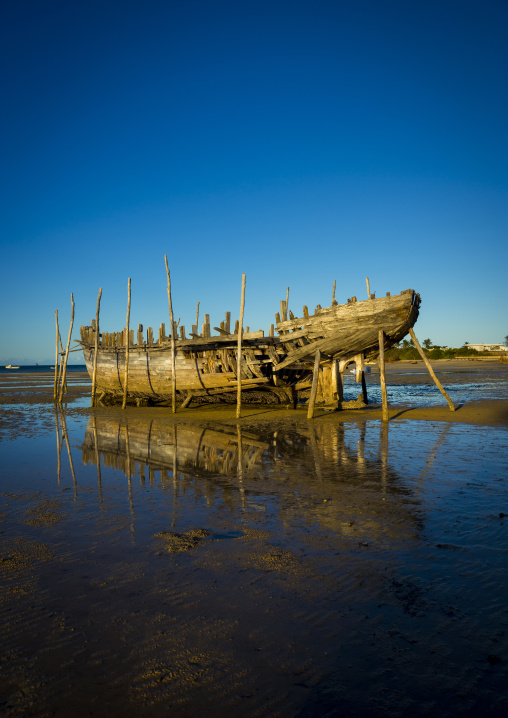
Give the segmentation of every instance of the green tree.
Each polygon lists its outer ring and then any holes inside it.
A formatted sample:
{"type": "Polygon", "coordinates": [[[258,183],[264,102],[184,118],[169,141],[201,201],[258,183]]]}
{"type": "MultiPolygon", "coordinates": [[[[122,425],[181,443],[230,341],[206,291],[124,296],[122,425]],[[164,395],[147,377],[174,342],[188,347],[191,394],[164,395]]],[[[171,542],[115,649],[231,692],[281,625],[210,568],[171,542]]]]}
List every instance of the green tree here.
{"type": "Polygon", "coordinates": [[[508,334],[506,337],[505,335],[504,346],[507,347],[508,347],[508,334]]]}
{"type": "Polygon", "coordinates": [[[430,349],[430,348],[432,345],[431,339],[429,338],[423,340],[423,347],[426,349],[430,349]]]}

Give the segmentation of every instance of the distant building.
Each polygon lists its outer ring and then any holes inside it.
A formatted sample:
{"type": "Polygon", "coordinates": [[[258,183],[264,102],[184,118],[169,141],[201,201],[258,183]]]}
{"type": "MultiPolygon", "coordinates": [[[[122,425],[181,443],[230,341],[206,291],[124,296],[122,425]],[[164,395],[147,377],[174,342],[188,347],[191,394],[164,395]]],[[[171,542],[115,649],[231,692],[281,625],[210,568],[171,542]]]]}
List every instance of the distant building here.
{"type": "Polygon", "coordinates": [[[475,344],[471,343],[467,344],[468,348],[477,350],[478,351],[508,351],[508,347],[505,347],[501,341],[500,343],[494,344],[482,343],[484,344],[475,344]]]}

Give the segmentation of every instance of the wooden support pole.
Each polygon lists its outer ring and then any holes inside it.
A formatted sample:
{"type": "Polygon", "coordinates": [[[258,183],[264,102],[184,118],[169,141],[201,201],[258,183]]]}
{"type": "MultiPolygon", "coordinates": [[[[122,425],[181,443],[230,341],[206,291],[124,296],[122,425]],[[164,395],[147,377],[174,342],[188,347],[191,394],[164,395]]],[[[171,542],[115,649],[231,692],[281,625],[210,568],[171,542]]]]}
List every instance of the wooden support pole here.
{"type": "MultiPolygon", "coordinates": [[[[171,332],[171,352],[172,374],[172,413],[176,413],[176,369],[175,346],[175,331],[171,293],[170,273],[167,260],[167,255],[165,255],[165,263],[167,275],[167,286],[171,332]]],[[[197,316],[198,318],[199,306],[199,301],[197,307],[197,316]]]]}
{"type": "MultiPolygon", "coordinates": [[[[57,394],[58,394],[61,381],[62,374],[63,368],[63,358],[64,354],[62,341],[61,338],[60,332],[58,332],[58,338],[60,349],[60,358],[61,356],[58,375],[58,385],[57,394]]],[[[67,393],[67,389],[66,380],[64,383],[64,393],[67,393]]]]}
{"type": "Polygon", "coordinates": [[[333,283],[332,298],[332,305],[334,305],[335,301],[336,284],[336,280],[335,279],[333,283]]]}
{"type": "Polygon", "coordinates": [[[131,278],[128,278],[128,297],[127,310],[126,321],[125,344],[125,371],[124,388],[122,405],[122,409],[125,409],[126,405],[127,394],[128,388],[128,375],[129,353],[129,345],[130,333],[129,329],[130,319],[131,291],[131,278]]]}
{"type": "Polygon", "coordinates": [[[58,314],[58,310],[55,310],[56,334],[56,343],[55,366],[54,391],[54,399],[56,402],[58,391],[58,382],[59,360],[59,337],[58,314]]]}
{"type": "Polygon", "coordinates": [[[386,383],[385,371],[384,348],[384,334],[383,330],[379,330],[379,369],[382,400],[382,415],[383,421],[388,421],[388,407],[386,383]]]}
{"type": "Polygon", "coordinates": [[[412,328],[410,327],[409,332],[414,344],[421,356],[428,370],[436,385],[445,398],[448,404],[451,411],[455,411],[455,407],[451,399],[445,390],[435,374],[430,363],[416,337],[412,328]]]}
{"type": "Polygon", "coordinates": [[[367,296],[369,300],[371,298],[370,289],[370,284],[369,279],[367,276],[366,278],[367,292],[367,296]]]}
{"type": "Polygon", "coordinates": [[[245,300],[245,295],[246,275],[242,273],[242,283],[241,296],[240,315],[238,325],[238,334],[237,357],[237,400],[236,417],[238,420],[241,416],[241,370],[242,348],[242,339],[243,323],[245,300]]]}
{"type": "Polygon", "coordinates": [[[61,404],[63,399],[63,395],[66,378],[66,373],[68,358],[70,344],[73,325],[74,319],[74,304],[73,295],[71,292],[71,317],[68,337],[66,349],[65,356],[63,364],[61,384],[60,386],[59,403],[61,404]]]}
{"type": "Polygon", "coordinates": [[[100,302],[102,293],[102,289],[100,287],[97,301],[96,316],[95,337],[94,358],[92,385],[91,404],[92,408],[95,404],[96,388],[97,366],[97,362],[99,341],[99,320],[100,302]]]}
{"type": "Polygon", "coordinates": [[[314,410],[317,393],[319,376],[319,369],[321,354],[319,350],[316,353],[314,367],[312,384],[308,408],[307,419],[312,419],[314,415],[314,410]]]}
{"type": "Polygon", "coordinates": [[[368,404],[368,397],[367,392],[365,375],[365,371],[362,370],[361,380],[362,384],[362,387],[363,401],[367,406],[368,404]]]}
{"type": "Polygon", "coordinates": [[[285,319],[287,320],[289,316],[289,287],[287,287],[286,299],[285,310],[285,319]]]}
{"type": "MultiPolygon", "coordinates": [[[[197,304],[196,315],[196,328],[200,327],[199,326],[199,311],[200,303],[198,300],[197,304]]],[[[196,330],[197,332],[197,329],[196,330]]]]}
{"type": "Polygon", "coordinates": [[[189,406],[193,398],[193,396],[192,392],[188,391],[187,395],[182,404],[180,408],[183,409],[189,406]]]}

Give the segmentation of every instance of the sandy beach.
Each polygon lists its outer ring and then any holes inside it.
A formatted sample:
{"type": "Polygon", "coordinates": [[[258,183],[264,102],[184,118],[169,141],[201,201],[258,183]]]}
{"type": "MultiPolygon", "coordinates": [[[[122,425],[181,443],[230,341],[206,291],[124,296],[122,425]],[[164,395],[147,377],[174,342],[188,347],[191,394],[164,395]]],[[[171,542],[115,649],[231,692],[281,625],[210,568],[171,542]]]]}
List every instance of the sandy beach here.
{"type": "MultiPolygon", "coordinates": [[[[452,413],[419,364],[388,365],[389,397],[417,396],[415,400],[390,404],[390,421],[383,426],[379,404],[343,412],[317,411],[315,420],[308,423],[304,411],[247,406],[239,423],[231,407],[191,407],[174,415],[162,408],[89,409],[90,379],[81,374],[70,376],[68,401],[63,411],[54,408],[49,375],[0,377],[0,518],[1,703],[5,716],[309,716],[499,716],[507,714],[508,650],[508,539],[507,364],[472,362],[434,362],[437,373],[453,395],[458,410],[452,413]]],[[[376,371],[369,376],[368,392],[376,398],[376,371]]]]}

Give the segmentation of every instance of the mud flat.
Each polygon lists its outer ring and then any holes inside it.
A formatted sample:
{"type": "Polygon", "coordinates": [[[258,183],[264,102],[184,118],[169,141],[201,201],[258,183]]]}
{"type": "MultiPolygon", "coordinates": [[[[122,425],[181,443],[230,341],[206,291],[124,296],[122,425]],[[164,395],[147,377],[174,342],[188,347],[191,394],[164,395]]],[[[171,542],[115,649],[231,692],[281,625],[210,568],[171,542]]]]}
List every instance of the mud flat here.
{"type": "MultiPolygon", "coordinates": [[[[462,373],[462,362],[447,384],[459,409],[452,414],[439,396],[434,406],[432,388],[419,365],[388,367],[389,396],[414,398],[390,407],[390,421],[382,425],[380,407],[335,413],[319,410],[311,423],[302,411],[247,407],[240,423],[234,419],[234,407],[192,407],[173,416],[167,408],[89,409],[90,387],[87,377],[72,377],[65,411],[54,411],[51,385],[37,382],[0,383],[0,690],[3,716],[239,716],[506,716],[508,709],[508,576],[508,473],[506,413],[506,368],[462,373]]],[[[376,377],[371,375],[368,389],[375,399],[376,377]]],[[[354,399],[356,384],[345,387],[354,399]]]]}

